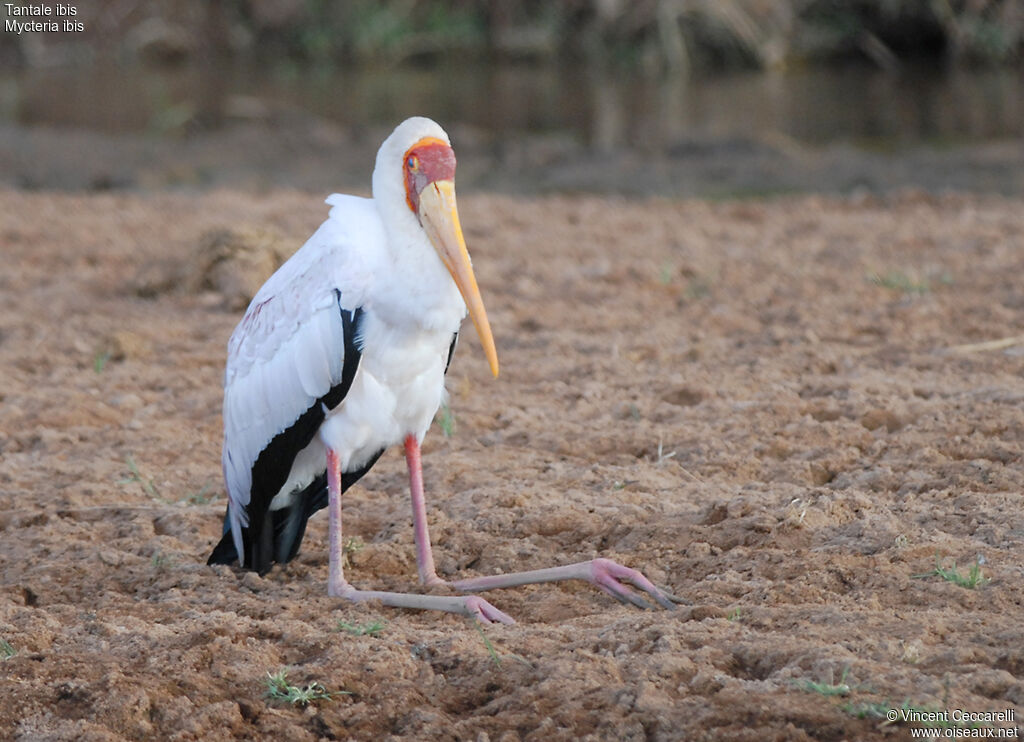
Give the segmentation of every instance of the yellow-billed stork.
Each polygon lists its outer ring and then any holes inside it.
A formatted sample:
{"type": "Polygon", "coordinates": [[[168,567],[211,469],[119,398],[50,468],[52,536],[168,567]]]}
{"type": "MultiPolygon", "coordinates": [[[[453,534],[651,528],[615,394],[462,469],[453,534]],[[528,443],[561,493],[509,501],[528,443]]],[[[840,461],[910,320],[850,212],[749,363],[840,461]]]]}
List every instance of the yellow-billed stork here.
{"type": "Polygon", "coordinates": [[[222,462],[229,502],[223,536],[207,563],[240,565],[262,573],[297,556],[309,516],[326,506],[329,514],[329,594],[354,601],[377,600],[388,606],[449,611],[485,621],[513,622],[510,617],[476,595],[452,596],[358,590],[346,581],[342,567],[341,494],[368,471],[387,448],[403,440],[410,478],[414,534],[420,583],[447,585],[460,593],[567,579],[585,579],[621,601],[645,607],[650,604],[624,583],[629,583],[669,609],[677,599],[650,583],[641,573],[602,558],[567,566],[453,581],[442,580],[436,573],[428,534],[419,447],[443,399],[445,376],[467,308],[494,376],[499,373],[496,350],[459,222],[454,186],[456,160],[447,135],[434,121],[416,116],[401,123],[379,148],[372,180],[373,199],[332,194],[329,219],[259,290],[230,338],[224,384],[224,436],[222,462]]]}

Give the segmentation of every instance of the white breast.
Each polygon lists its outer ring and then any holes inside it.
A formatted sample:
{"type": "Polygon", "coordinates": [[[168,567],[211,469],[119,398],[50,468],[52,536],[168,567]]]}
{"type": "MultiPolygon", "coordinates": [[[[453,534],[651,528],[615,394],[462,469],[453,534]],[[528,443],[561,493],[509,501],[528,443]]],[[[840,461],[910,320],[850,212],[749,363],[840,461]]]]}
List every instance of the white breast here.
{"type": "Polygon", "coordinates": [[[343,402],[330,413],[320,431],[320,439],[339,453],[343,470],[357,468],[383,448],[400,443],[407,434],[415,434],[420,441],[425,434],[444,397],[444,371],[453,332],[426,332],[421,329],[414,333],[401,333],[386,326],[369,310],[364,321],[364,347],[361,363],[351,389],[343,402]]]}
{"type": "Polygon", "coordinates": [[[445,369],[453,331],[443,331],[402,333],[386,325],[370,310],[364,315],[363,352],[359,368],[348,393],[340,405],[329,411],[317,437],[297,456],[287,481],[272,502],[271,509],[283,507],[289,503],[293,493],[308,484],[326,468],[326,447],[338,452],[342,471],[357,470],[383,449],[400,443],[410,433],[422,440],[446,395],[444,387],[445,369]]]}

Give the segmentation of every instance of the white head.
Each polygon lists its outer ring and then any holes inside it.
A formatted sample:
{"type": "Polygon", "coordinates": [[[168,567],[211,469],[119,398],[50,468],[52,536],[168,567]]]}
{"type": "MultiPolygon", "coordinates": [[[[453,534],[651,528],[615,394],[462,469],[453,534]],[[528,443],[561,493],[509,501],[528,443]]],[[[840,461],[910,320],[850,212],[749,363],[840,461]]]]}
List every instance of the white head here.
{"type": "MultiPolygon", "coordinates": [[[[425,146],[434,145],[429,151],[443,153],[446,148],[451,158],[451,172],[447,174],[449,179],[454,179],[454,154],[451,149],[449,137],[443,129],[433,120],[423,117],[412,117],[400,123],[384,141],[378,151],[372,179],[373,198],[390,211],[399,211],[398,205],[407,203],[410,196],[407,185],[407,160],[414,150],[425,146]]],[[[411,216],[416,217],[414,210],[411,216]]]]}
{"type": "Polygon", "coordinates": [[[401,123],[383,143],[378,152],[372,180],[373,196],[386,227],[391,234],[422,234],[427,238],[450,273],[465,302],[494,375],[498,375],[498,364],[495,346],[459,221],[454,184],[456,160],[448,136],[438,124],[424,117],[413,117],[401,123]]]}

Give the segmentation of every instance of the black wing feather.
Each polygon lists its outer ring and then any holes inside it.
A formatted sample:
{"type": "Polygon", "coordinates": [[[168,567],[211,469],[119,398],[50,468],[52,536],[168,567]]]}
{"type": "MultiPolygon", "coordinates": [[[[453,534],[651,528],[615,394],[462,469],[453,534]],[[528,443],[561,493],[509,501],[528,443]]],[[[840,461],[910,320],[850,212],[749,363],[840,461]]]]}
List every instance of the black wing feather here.
{"type": "MultiPolygon", "coordinates": [[[[316,479],[287,507],[270,512],[270,503],[285,484],[295,458],[313,440],[325,418],[325,409],[333,409],[343,401],[351,386],[361,359],[360,333],[363,309],[348,310],[341,306],[341,292],[334,290],[343,325],[344,357],[340,381],[316,401],[290,426],[276,435],[259,454],[252,468],[250,499],[248,507],[249,523],[242,531],[245,556],[241,566],[265,574],[274,562],[288,561],[297,554],[305,529],[305,522],[312,513],[326,505],[326,474],[316,479]],[[323,504],[316,507],[310,506],[321,501],[321,489],[323,504]]],[[[208,564],[231,563],[238,558],[229,527],[209,558],[208,564]]],[[[353,483],[366,473],[381,453],[377,453],[366,466],[357,472],[343,473],[343,486],[353,483]]]]}
{"type": "Polygon", "coordinates": [[[446,375],[451,364],[454,353],[456,349],[457,344],[459,335],[459,331],[453,332],[453,337],[450,345],[447,357],[445,368],[445,375],[446,375]]]}

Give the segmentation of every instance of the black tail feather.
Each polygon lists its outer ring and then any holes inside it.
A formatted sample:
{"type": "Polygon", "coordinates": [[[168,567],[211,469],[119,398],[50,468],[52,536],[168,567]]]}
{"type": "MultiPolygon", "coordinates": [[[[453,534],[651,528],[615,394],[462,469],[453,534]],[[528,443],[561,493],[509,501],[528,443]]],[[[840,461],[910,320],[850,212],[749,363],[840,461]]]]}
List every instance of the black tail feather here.
{"type": "Polygon", "coordinates": [[[294,500],[291,506],[273,512],[275,561],[282,563],[289,562],[297,556],[304,536],[307,522],[314,512],[327,506],[327,493],[326,472],[314,479],[294,500]],[[319,500],[324,503],[318,506],[319,500]]]}
{"type": "MultiPolygon", "coordinates": [[[[260,537],[253,539],[252,528],[242,527],[243,547],[247,558],[242,566],[262,575],[269,572],[274,562],[287,563],[298,555],[309,518],[316,512],[327,507],[328,499],[326,472],[323,472],[301,491],[294,496],[288,506],[270,512],[260,521],[260,537]]],[[[239,560],[232,535],[228,510],[225,515],[223,536],[210,555],[207,564],[231,564],[239,560]]],[[[383,448],[358,470],[342,473],[342,492],[346,490],[368,472],[383,452],[383,448]]]]}
{"type": "MultiPolygon", "coordinates": [[[[232,564],[239,559],[236,547],[232,536],[230,514],[230,505],[228,505],[223,519],[223,529],[222,537],[208,559],[207,565],[220,564],[232,564]]],[[[248,529],[243,529],[243,537],[244,547],[247,552],[249,548],[248,539],[248,529]]]]}
{"type": "Polygon", "coordinates": [[[237,552],[235,546],[230,530],[225,533],[220,541],[215,547],[207,561],[207,565],[222,564],[232,564],[238,560],[237,552]]]}

